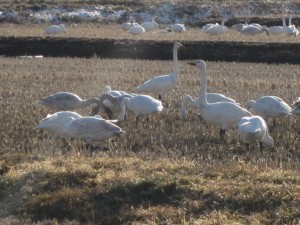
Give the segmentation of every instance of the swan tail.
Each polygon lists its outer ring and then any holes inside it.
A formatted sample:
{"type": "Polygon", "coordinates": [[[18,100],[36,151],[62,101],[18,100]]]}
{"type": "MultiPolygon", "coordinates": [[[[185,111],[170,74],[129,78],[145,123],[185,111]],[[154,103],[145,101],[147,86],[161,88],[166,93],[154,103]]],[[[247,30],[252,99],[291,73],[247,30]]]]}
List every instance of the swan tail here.
{"type": "Polygon", "coordinates": [[[264,145],[266,145],[268,147],[274,147],[275,145],[273,138],[270,136],[268,135],[270,134],[266,134],[263,139],[262,141],[264,145]]]}

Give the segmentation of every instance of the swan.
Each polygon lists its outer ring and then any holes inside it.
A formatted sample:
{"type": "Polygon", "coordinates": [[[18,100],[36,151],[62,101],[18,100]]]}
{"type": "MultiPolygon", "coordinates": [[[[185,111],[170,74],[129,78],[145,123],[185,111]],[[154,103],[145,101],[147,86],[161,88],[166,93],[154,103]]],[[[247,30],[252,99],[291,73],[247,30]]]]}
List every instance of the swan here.
{"type": "MultiPolygon", "coordinates": [[[[47,107],[56,109],[57,110],[67,111],[76,109],[80,108],[84,108],[92,104],[99,104],[99,99],[97,98],[91,98],[86,100],[82,100],[78,95],[68,92],[58,92],[49,96],[45,97],[39,101],[37,102],[47,107]]],[[[106,109],[106,105],[100,105],[103,107],[106,109]]]]}
{"type": "Polygon", "coordinates": [[[232,27],[231,28],[237,31],[241,31],[243,28],[244,27],[248,25],[247,23],[243,24],[245,23],[240,23],[232,25],[232,27]]]}
{"type": "Polygon", "coordinates": [[[280,26],[274,26],[267,28],[269,35],[280,35],[285,33],[286,27],[285,18],[283,15],[282,20],[283,21],[282,24],[284,25],[280,26]]]}
{"type": "Polygon", "coordinates": [[[241,140],[246,144],[248,151],[249,149],[249,144],[256,141],[259,141],[260,148],[262,151],[263,146],[272,147],[274,147],[274,142],[273,138],[269,135],[266,121],[261,117],[259,116],[253,116],[251,117],[243,117],[239,122],[238,126],[238,130],[241,140]]]}
{"type": "Polygon", "coordinates": [[[68,119],[71,117],[75,118],[75,119],[83,117],[81,115],[75,112],[69,111],[61,111],[53,114],[49,114],[39,122],[39,124],[34,128],[37,129],[43,129],[49,131],[53,133],[57,136],[67,136],[67,135],[64,131],[64,126],[68,119]]]}
{"type": "Polygon", "coordinates": [[[128,22],[122,23],[121,27],[126,31],[128,31],[132,26],[136,26],[139,25],[139,24],[135,22],[135,20],[131,17],[130,17],[128,22]]]}
{"type": "Polygon", "coordinates": [[[174,44],[173,51],[173,71],[171,74],[165,75],[157,76],[147,81],[143,84],[137,87],[137,90],[141,92],[153,92],[158,94],[158,99],[161,100],[162,96],[162,94],[172,89],[177,85],[178,75],[178,66],[177,55],[178,49],[182,46],[179,42],[175,42],[174,44]]]}
{"type": "Polygon", "coordinates": [[[276,96],[264,96],[262,97],[261,97],[256,100],[250,100],[247,102],[245,106],[248,110],[252,108],[254,112],[266,120],[266,119],[270,118],[274,118],[273,122],[273,126],[276,123],[275,118],[289,116],[291,111],[291,107],[285,102],[280,98],[276,96]]]}
{"type": "MultiPolygon", "coordinates": [[[[200,101],[199,97],[194,99],[194,101],[190,95],[185,95],[183,98],[180,115],[182,117],[186,117],[187,113],[187,106],[190,104],[200,112],[200,108],[199,110],[200,105],[200,101]]],[[[206,95],[208,103],[221,102],[229,102],[236,103],[236,101],[222,94],[216,93],[207,93],[206,95]]]]}
{"type": "Polygon", "coordinates": [[[64,24],[59,24],[61,25],[52,25],[47,28],[44,32],[45,35],[51,35],[64,32],[66,31],[65,28],[64,24]]]}
{"type": "Polygon", "coordinates": [[[86,142],[87,146],[88,147],[92,147],[93,143],[108,139],[115,137],[119,137],[122,133],[126,133],[120,127],[105,119],[97,117],[85,117],[77,118],[70,117],[68,122],[64,125],[64,133],[73,138],[82,140],[86,142]]]}
{"type": "Polygon", "coordinates": [[[252,25],[246,25],[248,26],[244,26],[240,32],[247,35],[254,35],[252,36],[256,35],[266,32],[268,36],[269,34],[269,32],[267,28],[260,28],[256,26],[252,25]]]}
{"type": "Polygon", "coordinates": [[[152,17],[152,21],[148,22],[145,22],[140,25],[142,27],[147,31],[150,30],[158,28],[158,25],[155,21],[155,19],[158,17],[154,16],[152,17]]]}
{"type": "Polygon", "coordinates": [[[146,32],[145,31],[145,30],[142,26],[138,25],[135,25],[131,27],[127,32],[133,35],[141,35],[146,32]]]}
{"type": "Polygon", "coordinates": [[[294,26],[296,25],[292,25],[292,15],[289,15],[289,23],[287,27],[286,25],[286,28],[285,33],[290,36],[295,35],[293,36],[297,36],[299,33],[298,29],[294,26]]]}
{"type": "Polygon", "coordinates": [[[202,60],[197,60],[196,63],[197,66],[200,70],[200,80],[201,78],[200,89],[199,99],[200,107],[200,113],[204,121],[215,125],[220,127],[220,135],[221,139],[224,139],[226,129],[237,126],[241,118],[247,116],[253,116],[250,112],[236,104],[231,102],[223,102],[207,103],[207,94],[206,92],[207,84],[206,63],[202,60]]]}
{"type": "Polygon", "coordinates": [[[293,105],[294,109],[292,109],[291,114],[295,115],[300,116],[300,97],[298,97],[298,98],[294,103],[293,101],[292,107],[293,105]]]}
{"type": "Polygon", "coordinates": [[[120,121],[124,121],[126,112],[126,110],[128,110],[134,113],[136,117],[136,126],[138,126],[138,120],[140,116],[147,116],[152,114],[155,113],[161,112],[163,109],[162,102],[148,95],[135,95],[137,96],[133,96],[130,98],[126,97],[122,99],[121,104],[121,112],[118,116],[117,120],[120,121]]]}
{"type": "Polygon", "coordinates": [[[184,32],[185,31],[185,27],[184,24],[180,24],[176,23],[178,24],[172,24],[170,27],[171,31],[176,32],[184,32]]]}
{"type": "Polygon", "coordinates": [[[203,31],[206,33],[208,33],[212,35],[218,35],[222,34],[226,32],[228,32],[228,28],[224,25],[224,23],[229,20],[226,18],[225,17],[222,21],[221,25],[217,24],[214,25],[209,27],[203,31]]]}

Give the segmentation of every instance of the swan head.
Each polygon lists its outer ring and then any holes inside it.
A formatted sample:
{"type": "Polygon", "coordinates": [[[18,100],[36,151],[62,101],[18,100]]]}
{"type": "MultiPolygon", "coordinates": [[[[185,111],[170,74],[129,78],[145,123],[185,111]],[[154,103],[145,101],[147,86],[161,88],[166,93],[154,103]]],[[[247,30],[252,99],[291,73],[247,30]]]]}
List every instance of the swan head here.
{"type": "Polygon", "coordinates": [[[182,48],[183,46],[181,43],[177,42],[175,42],[174,47],[174,49],[178,50],[181,46],[182,48]]]}
{"type": "Polygon", "coordinates": [[[248,100],[250,101],[246,102],[245,107],[247,110],[251,109],[253,105],[255,102],[254,100],[248,100]]]}
{"type": "Polygon", "coordinates": [[[205,69],[206,67],[206,65],[204,61],[202,60],[196,60],[196,66],[201,69],[205,69]]]}
{"type": "Polygon", "coordinates": [[[103,93],[107,93],[111,91],[111,87],[108,85],[104,87],[103,93]]]}

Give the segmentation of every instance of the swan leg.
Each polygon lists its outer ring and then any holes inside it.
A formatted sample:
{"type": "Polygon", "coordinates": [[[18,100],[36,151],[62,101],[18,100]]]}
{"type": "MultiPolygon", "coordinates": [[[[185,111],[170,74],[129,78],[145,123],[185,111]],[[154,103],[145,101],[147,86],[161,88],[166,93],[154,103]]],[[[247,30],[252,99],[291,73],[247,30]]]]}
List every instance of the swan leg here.
{"type": "Polygon", "coordinates": [[[262,152],[263,148],[263,143],[261,142],[259,142],[260,149],[262,152]]]}
{"type": "Polygon", "coordinates": [[[276,123],[276,119],[274,117],[273,122],[273,127],[275,127],[276,123]]]}
{"type": "Polygon", "coordinates": [[[139,117],[138,115],[136,118],[136,127],[138,130],[138,125],[139,117]]]}
{"type": "Polygon", "coordinates": [[[246,149],[249,150],[250,150],[250,144],[248,142],[246,145],[246,149]]]}
{"type": "Polygon", "coordinates": [[[159,93],[158,97],[158,101],[159,99],[161,102],[162,98],[162,97],[159,93]]]}

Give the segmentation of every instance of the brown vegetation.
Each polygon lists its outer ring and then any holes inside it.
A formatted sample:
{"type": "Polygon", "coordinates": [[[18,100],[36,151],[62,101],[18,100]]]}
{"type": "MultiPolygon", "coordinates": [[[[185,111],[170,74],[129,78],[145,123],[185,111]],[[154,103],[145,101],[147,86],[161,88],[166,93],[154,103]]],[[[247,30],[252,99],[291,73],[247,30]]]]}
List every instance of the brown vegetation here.
{"type": "MultiPolygon", "coordinates": [[[[295,118],[282,118],[271,132],[277,148],[260,151],[257,145],[252,145],[250,151],[246,151],[235,130],[228,131],[226,136],[227,144],[219,143],[217,128],[203,123],[195,111],[190,108],[188,119],[184,120],[178,116],[182,97],[186,93],[196,97],[199,91],[199,77],[197,68],[184,61],[179,61],[180,79],[177,89],[164,96],[164,111],[150,118],[148,124],[145,120],[138,131],[135,127],[134,116],[130,115],[120,126],[127,132],[123,137],[117,139],[111,151],[96,151],[92,157],[88,157],[80,141],[73,141],[67,149],[60,145],[60,139],[54,139],[51,134],[33,129],[43,117],[52,111],[36,103],[40,98],[59,91],[68,91],[76,93],[83,98],[99,96],[105,85],[109,85],[114,89],[134,92],[139,84],[156,75],[169,73],[173,67],[171,61],[159,61],[62,58],[22,59],[1,58],[0,87],[0,124],[0,156],[0,224],[32,224],[34,220],[44,224],[143,224],[230,224],[234,223],[249,224],[290,224],[300,222],[299,207],[300,202],[299,189],[299,121],[295,118]]],[[[263,95],[276,95],[290,103],[300,95],[299,65],[207,62],[207,66],[209,78],[208,91],[222,93],[235,99],[243,105],[248,99],[255,99],[263,95]]],[[[78,111],[83,115],[88,115],[90,108],[78,111]]],[[[105,141],[98,146],[108,145],[105,141]]]]}

